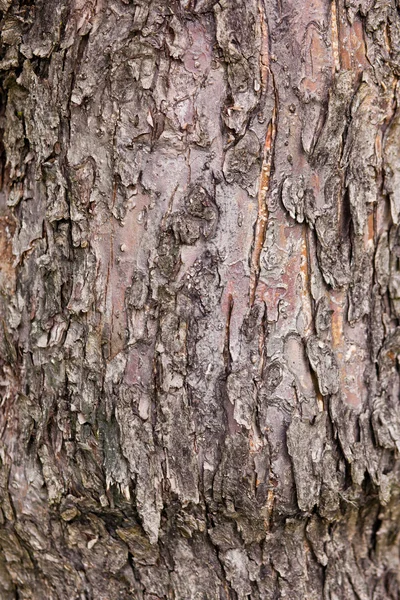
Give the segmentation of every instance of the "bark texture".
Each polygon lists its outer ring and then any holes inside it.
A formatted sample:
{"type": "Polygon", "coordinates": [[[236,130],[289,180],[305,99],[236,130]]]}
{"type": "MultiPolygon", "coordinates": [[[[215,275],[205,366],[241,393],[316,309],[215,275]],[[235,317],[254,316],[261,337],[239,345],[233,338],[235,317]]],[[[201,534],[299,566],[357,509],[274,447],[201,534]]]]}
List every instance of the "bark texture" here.
{"type": "Polygon", "coordinates": [[[400,297],[400,5],[395,0],[0,0],[1,32],[0,356],[1,381],[0,450],[0,596],[2,600],[246,600],[397,600],[400,596],[400,407],[399,403],[400,297]]]}

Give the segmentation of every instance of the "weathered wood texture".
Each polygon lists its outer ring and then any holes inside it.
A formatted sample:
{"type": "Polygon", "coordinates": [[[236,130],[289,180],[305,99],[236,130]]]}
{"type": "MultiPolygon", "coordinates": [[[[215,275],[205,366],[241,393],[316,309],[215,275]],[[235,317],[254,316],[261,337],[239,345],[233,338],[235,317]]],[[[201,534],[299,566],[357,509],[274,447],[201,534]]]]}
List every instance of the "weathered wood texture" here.
{"type": "Polygon", "coordinates": [[[1,0],[1,41],[0,350],[1,354],[0,591],[1,600],[160,600],[275,600],[397,600],[400,596],[400,406],[399,402],[400,296],[400,5],[395,0],[1,0]]]}

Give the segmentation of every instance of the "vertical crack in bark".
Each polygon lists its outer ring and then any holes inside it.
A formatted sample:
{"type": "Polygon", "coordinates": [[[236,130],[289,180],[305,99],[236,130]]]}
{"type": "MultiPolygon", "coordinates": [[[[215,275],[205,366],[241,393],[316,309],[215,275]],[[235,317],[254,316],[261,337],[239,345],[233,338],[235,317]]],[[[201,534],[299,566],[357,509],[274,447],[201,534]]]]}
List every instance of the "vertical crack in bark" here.
{"type": "Polygon", "coordinates": [[[226,373],[229,374],[231,367],[231,361],[232,361],[230,353],[230,331],[231,319],[234,303],[233,297],[231,292],[228,297],[228,301],[227,316],[225,328],[224,356],[225,367],[226,369],[226,373]]]}
{"type": "Polygon", "coordinates": [[[231,372],[232,364],[232,359],[230,351],[231,335],[231,321],[234,308],[234,300],[232,295],[230,292],[227,301],[228,302],[226,323],[225,328],[225,336],[223,354],[225,369],[225,375],[223,385],[224,408],[225,410],[227,420],[228,430],[231,435],[237,434],[240,430],[240,427],[237,423],[234,417],[234,406],[229,397],[227,391],[227,383],[228,377],[231,372]]]}
{"type": "Polygon", "coordinates": [[[112,290],[110,285],[112,269],[114,262],[114,238],[115,236],[113,211],[117,193],[117,182],[115,182],[113,188],[111,211],[111,227],[109,249],[110,255],[107,270],[107,275],[105,283],[105,311],[103,314],[103,328],[107,320],[107,306],[110,302],[110,313],[109,317],[110,321],[110,326],[109,337],[110,343],[109,360],[113,359],[112,352],[113,326],[114,307],[113,306],[112,290]]]}

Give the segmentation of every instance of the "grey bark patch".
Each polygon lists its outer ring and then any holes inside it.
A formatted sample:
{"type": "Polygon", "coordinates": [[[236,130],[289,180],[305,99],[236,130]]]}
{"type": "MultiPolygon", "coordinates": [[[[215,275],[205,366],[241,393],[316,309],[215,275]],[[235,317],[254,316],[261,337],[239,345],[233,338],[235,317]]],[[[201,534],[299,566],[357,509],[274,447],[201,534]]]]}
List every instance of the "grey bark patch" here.
{"type": "Polygon", "coordinates": [[[353,91],[354,81],[354,74],[350,71],[343,70],[335,76],[335,79],[329,95],[328,110],[324,124],[316,144],[311,158],[318,164],[322,165],[329,164],[335,164],[338,159],[342,140],[342,136],[345,126],[345,115],[348,110],[353,91]]]}
{"type": "Polygon", "coordinates": [[[295,417],[289,427],[287,433],[287,444],[289,453],[292,459],[296,484],[297,500],[299,507],[302,511],[311,512],[315,505],[318,505],[323,472],[322,461],[326,437],[326,433],[327,417],[326,413],[321,413],[315,419],[314,423],[311,423],[307,420],[301,420],[295,417]]]}
{"type": "Polygon", "coordinates": [[[227,151],[223,169],[226,180],[230,183],[235,182],[247,189],[251,190],[253,196],[255,192],[254,185],[259,174],[260,168],[259,158],[260,152],[260,143],[255,133],[249,130],[246,135],[239,140],[240,141],[227,151]]]}
{"type": "Polygon", "coordinates": [[[253,418],[253,414],[255,408],[256,390],[249,371],[243,371],[236,373],[232,373],[228,376],[227,383],[227,390],[229,401],[234,405],[234,418],[237,423],[249,429],[250,429],[253,418]]]}
{"type": "Polygon", "coordinates": [[[330,347],[316,336],[311,336],[307,342],[307,355],[311,365],[317,376],[320,389],[323,395],[333,394],[337,393],[339,386],[339,374],[336,359],[330,347]]]}
{"type": "Polygon", "coordinates": [[[301,175],[297,181],[293,181],[287,177],[283,182],[281,188],[281,196],[282,202],[292,218],[297,220],[301,224],[304,219],[305,186],[304,181],[304,177],[301,175]]]}

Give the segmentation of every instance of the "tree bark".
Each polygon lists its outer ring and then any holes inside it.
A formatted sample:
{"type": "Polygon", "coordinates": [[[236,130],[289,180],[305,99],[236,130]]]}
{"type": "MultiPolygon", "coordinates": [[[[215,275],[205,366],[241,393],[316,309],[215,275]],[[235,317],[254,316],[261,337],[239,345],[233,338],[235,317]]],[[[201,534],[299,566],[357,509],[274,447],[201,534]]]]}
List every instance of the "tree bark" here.
{"type": "Polygon", "coordinates": [[[400,297],[400,4],[391,0],[0,0],[1,18],[0,368],[1,372],[0,457],[0,596],[2,600],[160,600],[276,600],[397,600],[400,596],[400,407],[399,403],[400,297]]]}

